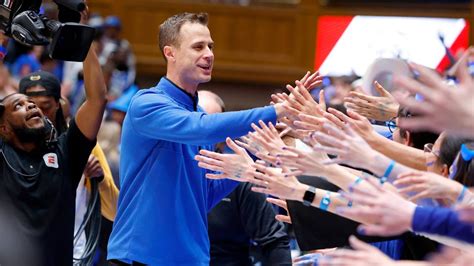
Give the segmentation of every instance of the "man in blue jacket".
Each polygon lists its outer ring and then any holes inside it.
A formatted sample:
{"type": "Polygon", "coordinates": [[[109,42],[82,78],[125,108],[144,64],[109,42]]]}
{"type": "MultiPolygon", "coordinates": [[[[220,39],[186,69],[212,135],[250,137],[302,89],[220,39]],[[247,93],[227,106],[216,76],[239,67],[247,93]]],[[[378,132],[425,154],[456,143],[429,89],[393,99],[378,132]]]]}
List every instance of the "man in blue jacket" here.
{"type": "Polygon", "coordinates": [[[261,120],[275,123],[277,117],[283,116],[287,102],[244,111],[208,115],[198,105],[197,89],[199,84],[210,81],[214,59],[213,48],[214,44],[207,26],[208,18],[207,14],[182,13],[169,18],[160,26],[159,45],[167,63],[167,73],[155,87],[137,92],[132,100],[123,124],[120,168],[121,184],[117,215],[109,242],[108,258],[118,265],[128,264],[137,265],[143,264],[154,265],[209,265],[209,241],[207,231],[207,212],[237,186],[236,182],[228,180],[211,180],[205,178],[206,170],[201,169],[193,158],[202,149],[213,150],[212,145],[222,141],[227,137],[235,138],[244,135],[251,130],[250,124],[261,120]]]}

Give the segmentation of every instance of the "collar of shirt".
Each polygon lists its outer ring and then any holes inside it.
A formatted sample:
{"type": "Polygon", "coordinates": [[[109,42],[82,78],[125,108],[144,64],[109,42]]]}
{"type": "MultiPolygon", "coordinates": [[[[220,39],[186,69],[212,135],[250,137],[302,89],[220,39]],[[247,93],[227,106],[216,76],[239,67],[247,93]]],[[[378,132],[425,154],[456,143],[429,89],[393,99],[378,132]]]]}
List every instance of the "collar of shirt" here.
{"type": "Polygon", "coordinates": [[[197,111],[197,107],[198,99],[197,92],[195,96],[194,96],[184,90],[170,80],[166,77],[163,77],[160,81],[158,85],[165,93],[169,95],[175,100],[179,103],[187,107],[192,108],[192,110],[197,111]]]}

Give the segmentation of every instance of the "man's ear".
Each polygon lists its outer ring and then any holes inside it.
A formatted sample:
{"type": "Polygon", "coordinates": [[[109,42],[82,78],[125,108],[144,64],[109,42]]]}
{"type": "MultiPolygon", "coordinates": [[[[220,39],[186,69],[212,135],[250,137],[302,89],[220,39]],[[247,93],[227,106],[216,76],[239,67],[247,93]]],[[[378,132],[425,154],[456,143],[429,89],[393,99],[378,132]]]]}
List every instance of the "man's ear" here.
{"type": "Polygon", "coordinates": [[[1,123],[0,121],[0,134],[1,138],[5,139],[9,139],[10,133],[11,135],[11,131],[10,129],[5,122],[6,121],[2,121],[1,123]]]}
{"type": "Polygon", "coordinates": [[[404,145],[409,146],[411,147],[413,144],[411,133],[409,131],[405,131],[405,137],[403,139],[404,145]]]}
{"type": "Polygon", "coordinates": [[[445,164],[443,164],[441,171],[441,175],[444,176],[449,176],[449,166],[448,166],[445,164]]]}
{"type": "Polygon", "coordinates": [[[163,53],[166,58],[168,62],[172,62],[176,61],[175,57],[174,48],[171,46],[164,46],[163,51],[163,53]]]}

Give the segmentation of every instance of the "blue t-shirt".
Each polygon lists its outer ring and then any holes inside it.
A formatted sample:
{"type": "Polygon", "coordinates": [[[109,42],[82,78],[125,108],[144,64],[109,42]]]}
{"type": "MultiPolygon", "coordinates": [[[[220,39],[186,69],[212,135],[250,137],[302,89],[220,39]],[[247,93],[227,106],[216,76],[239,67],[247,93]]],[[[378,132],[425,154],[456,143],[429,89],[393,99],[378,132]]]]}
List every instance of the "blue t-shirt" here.
{"type": "Polygon", "coordinates": [[[250,124],[259,120],[276,122],[275,108],[271,106],[243,111],[207,115],[197,104],[197,99],[179,88],[166,78],[162,78],[156,87],[138,92],[132,99],[123,126],[120,166],[121,184],[117,213],[108,247],[108,259],[117,259],[128,263],[135,261],[151,265],[209,265],[209,241],[207,231],[207,212],[236,187],[237,183],[229,180],[211,180],[205,178],[206,170],[199,168],[193,157],[202,149],[212,150],[212,145],[222,141],[227,137],[235,138],[244,135],[251,130],[250,124]]]}

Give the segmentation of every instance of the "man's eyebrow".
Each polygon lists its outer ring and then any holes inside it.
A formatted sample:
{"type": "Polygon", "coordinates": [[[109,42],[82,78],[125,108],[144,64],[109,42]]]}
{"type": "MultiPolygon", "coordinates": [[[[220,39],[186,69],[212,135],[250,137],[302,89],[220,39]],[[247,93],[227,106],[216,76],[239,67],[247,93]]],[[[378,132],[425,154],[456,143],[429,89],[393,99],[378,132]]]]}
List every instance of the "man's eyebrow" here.
{"type": "Polygon", "coordinates": [[[15,100],[14,100],[12,104],[15,105],[21,100],[18,98],[15,100]]]}

